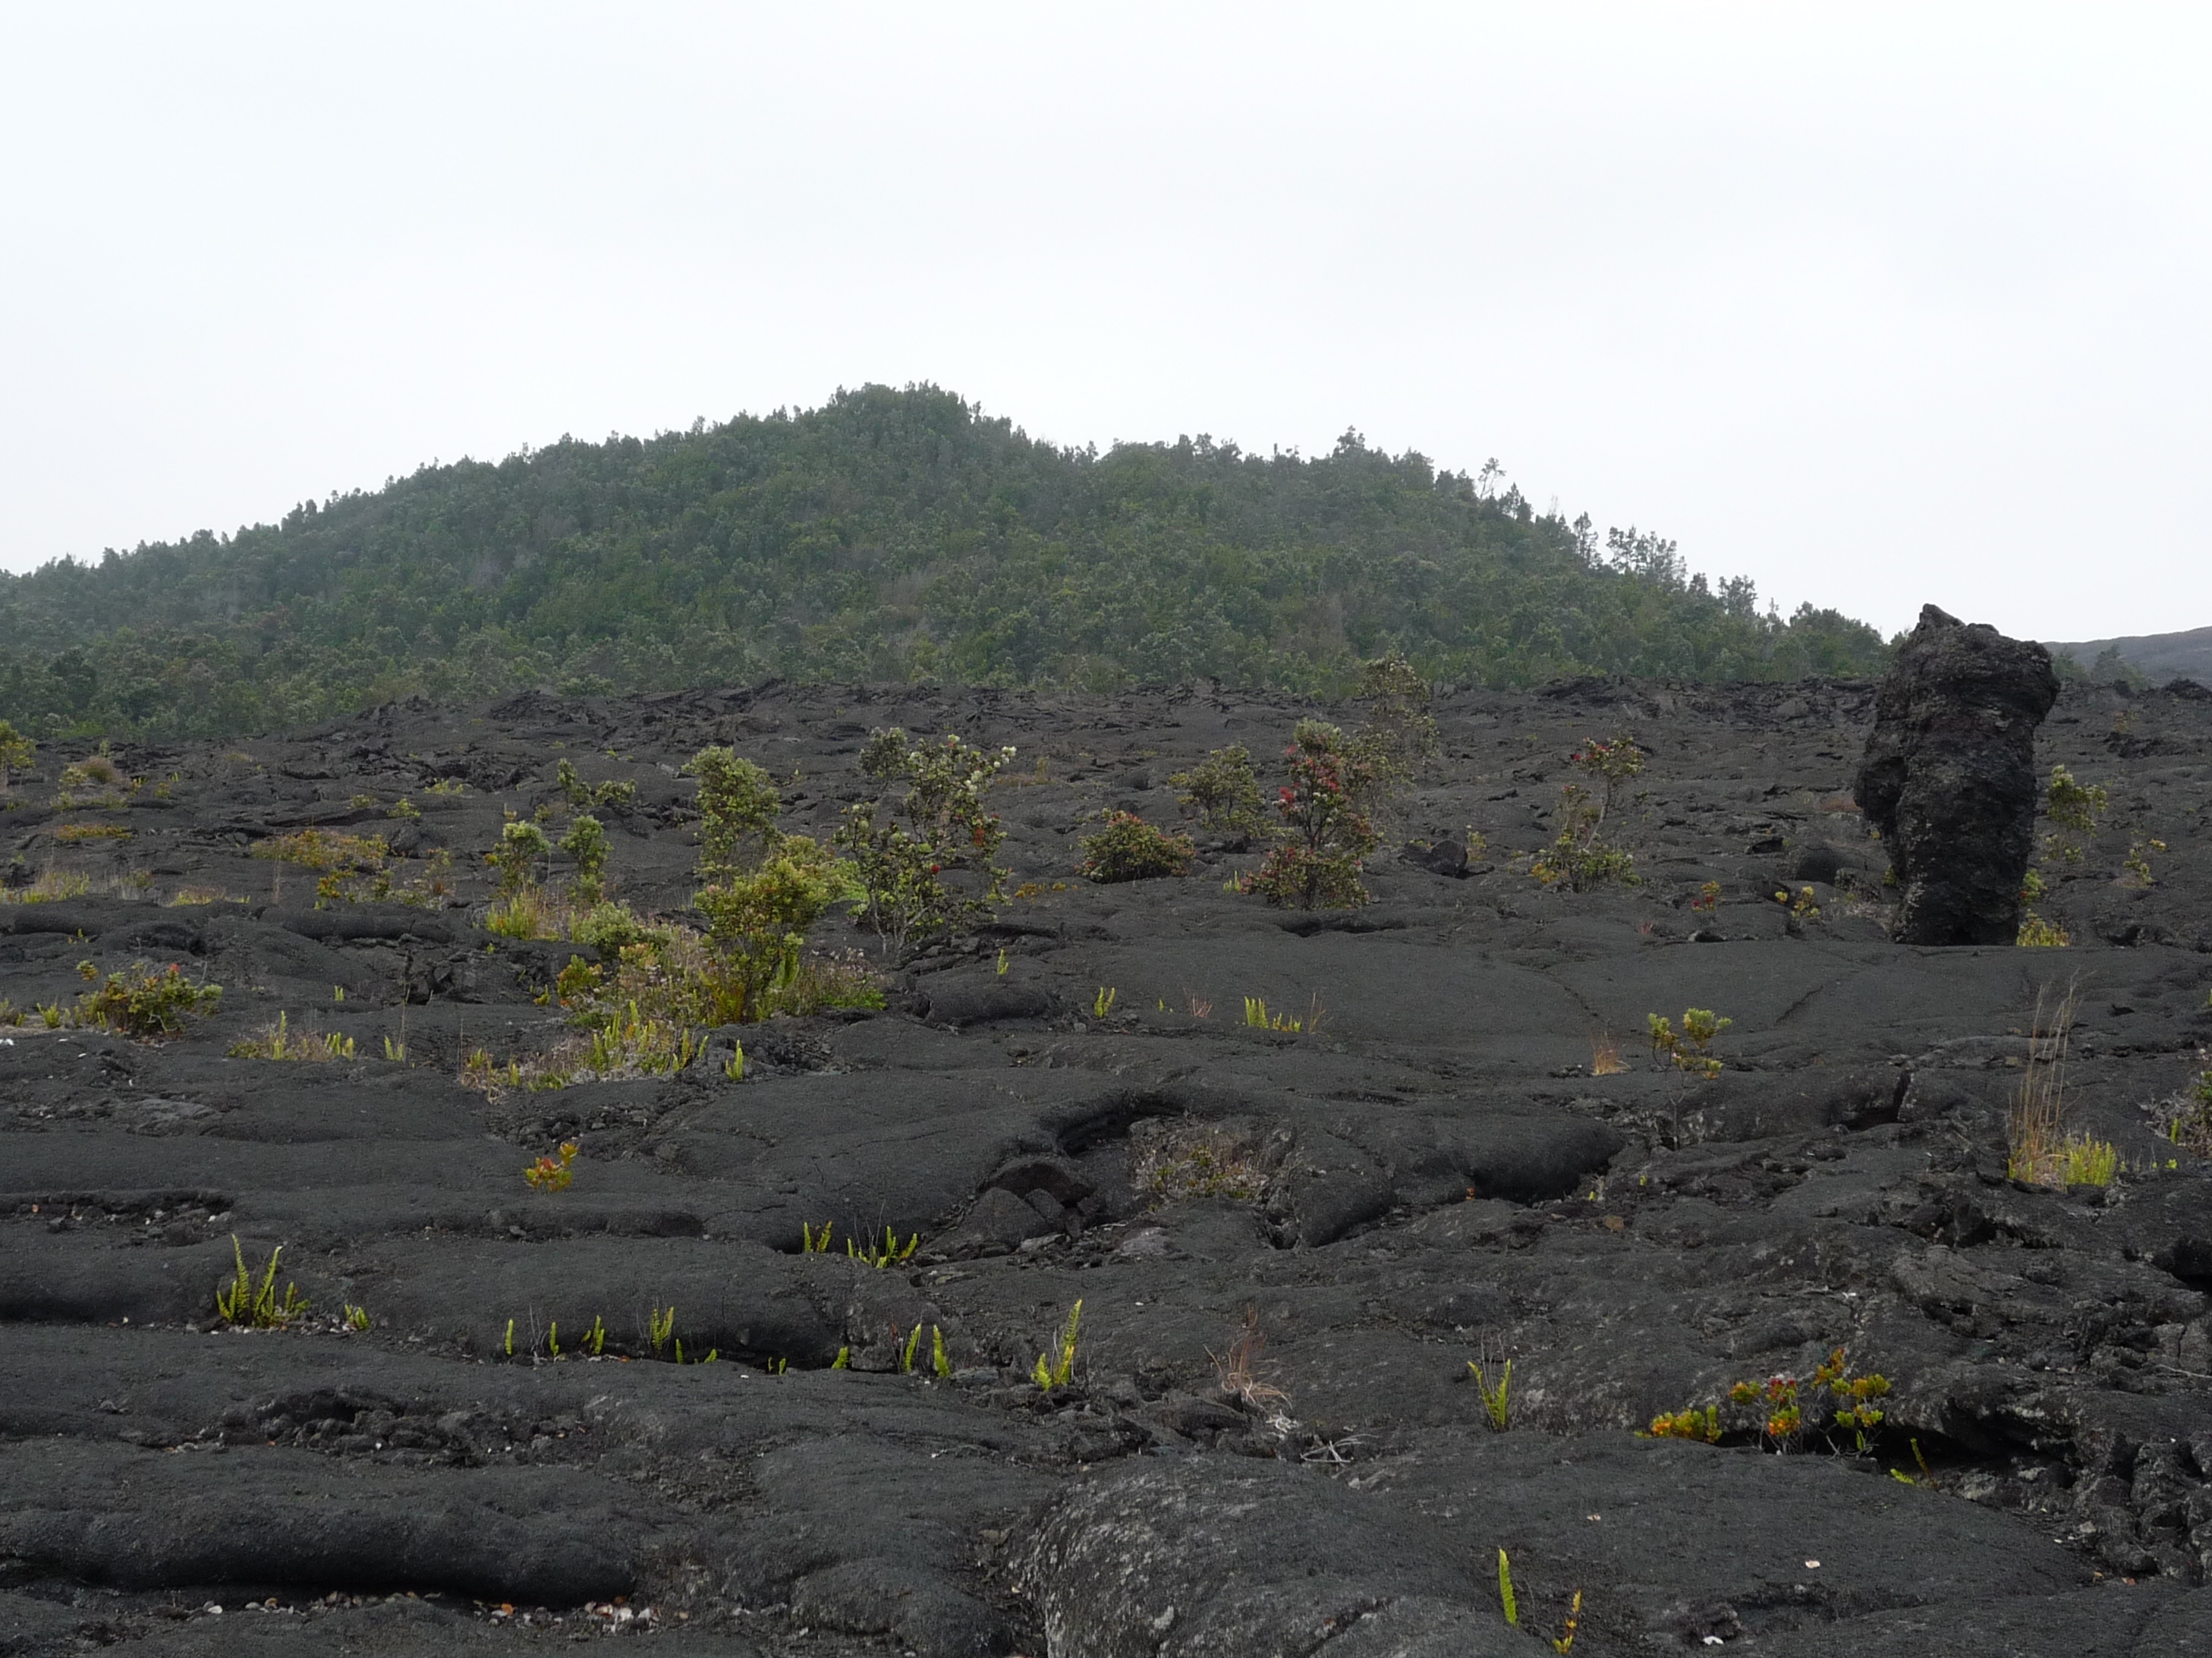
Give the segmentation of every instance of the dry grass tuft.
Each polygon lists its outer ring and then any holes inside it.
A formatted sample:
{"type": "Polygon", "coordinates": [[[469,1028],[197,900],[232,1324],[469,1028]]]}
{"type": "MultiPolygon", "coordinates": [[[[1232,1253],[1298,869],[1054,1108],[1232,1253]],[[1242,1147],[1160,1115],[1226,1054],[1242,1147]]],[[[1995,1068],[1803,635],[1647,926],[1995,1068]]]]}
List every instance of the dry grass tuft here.
{"type": "Polygon", "coordinates": [[[1273,1418],[1286,1412],[1290,1400],[1286,1392],[1261,1378],[1260,1369],[1267,1342],[1260,1328],[1256,1309],[1249,1308],[1242,1327],[1224,1354],[1207,1353],[1216,1369],[1219,1388],[1224,1395],[1236,1399],[1263,1416],[1273,1418]]]}
{"type": "Polygon", "coordinates": [[[2008,1110],[2008,1174],[2013,1179],[2039,1182],[2063,1162],[2064,1144],[2063,1098],[2065,1062],[2079,999],[2078,982],[2069,984],[2063,998],[2050,1006],[2048,987],[2039,990],[2029,1032],[2027,1062],[2008,1110]]]}
{"type": "Polygon", "coordinates": [[[1630,1069],[1621,1056],[1619,1040],[1608,1032],[1601,1032],[1591,1037],[1591,1075],[1605,1076],[1626,1073],[1630,1069]]]}
{"type": "Polygon", "coordinates": [[[84,896],[91,890],[90,878],[80,872],[49,868],[41,872],[30,884],[21,888],[0,889],[0,902],[37,903],[64,901],[84,896]]]}

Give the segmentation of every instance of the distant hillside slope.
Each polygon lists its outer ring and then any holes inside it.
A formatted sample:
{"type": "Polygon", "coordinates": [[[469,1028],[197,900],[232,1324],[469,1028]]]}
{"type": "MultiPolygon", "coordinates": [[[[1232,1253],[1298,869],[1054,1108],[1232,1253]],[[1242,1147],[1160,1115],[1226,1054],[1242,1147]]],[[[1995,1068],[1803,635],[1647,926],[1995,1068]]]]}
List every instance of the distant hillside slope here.
{"type": "Polygon", "coordinates": [[[763,679],[915,679],[1097,688],[1200,677],[1324,692],[1345,686],[1358,659],[1399,647],[1437,678],[1501,686],[1583,671],[1759,680],[1875,672],[1887,654],[1875,632],[1830,610],[1763,614],[1747,580],[1710,586],[1656,536],[1571,524],[1411,453],[1393,459],[1348,434],[1328,456],[1251,455],[1203,438],[1092,452],[1054,448],[934,386],[841,392],[822,408],[596,444],[569,440],[499,462],[431,466],[379,489],[299,506],[279,522],[0,578],[0,714],[36,732],[210,734],[311,721],[419,690],[441,699],[492,695],[527,685],[625,691],[763,679]]]}
{"type": "Polygon", "coordinates": [[[2083,670],[2095,675],[2100,661],[2109,657],[2127,665],[2156,683],[2179,677],[2212,685],[2212,625],[2179,632],[2048,646],[2053,653],[2068,653],[2083,670]]]}

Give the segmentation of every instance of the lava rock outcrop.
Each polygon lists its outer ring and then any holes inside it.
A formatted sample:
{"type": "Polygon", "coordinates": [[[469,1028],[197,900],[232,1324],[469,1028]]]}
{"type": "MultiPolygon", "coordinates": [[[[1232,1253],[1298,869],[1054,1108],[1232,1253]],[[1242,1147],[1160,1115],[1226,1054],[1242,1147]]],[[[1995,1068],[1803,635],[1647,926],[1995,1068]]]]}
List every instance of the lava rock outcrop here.
{"type": "Polygon", "coordinates": [[[2033,853],[2036,804],[2035,734],[2058,695],[2058,683],[2048,653],[2040,644],[2008,639],[1987,624],[1967,624],[1930,604],[1925,606],[1876,695],[1875,726],[1854,789],[1856,801],[1888,847],[1900,895],[1895,934],[1900,942],[1933,945],[2010,944],[2020,926],[2021,890],[2033,853]]]}

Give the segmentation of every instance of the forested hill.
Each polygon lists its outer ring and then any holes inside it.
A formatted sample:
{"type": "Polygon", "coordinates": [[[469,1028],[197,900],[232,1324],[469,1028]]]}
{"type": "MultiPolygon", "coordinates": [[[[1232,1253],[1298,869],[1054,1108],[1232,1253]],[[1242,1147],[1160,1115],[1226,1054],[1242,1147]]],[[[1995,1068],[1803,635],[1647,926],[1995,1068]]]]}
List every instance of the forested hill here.
{"type": "Polygon", "coordinates": [[[1506,685],[1588,671],[1728,679],[1871,673],[1886,655],[1875,632],[1830,610],[1763,615],[1747,581],[1711,586],[1659,538],[1534,513],[1518,494],[1346,437],[1328,456],[1254,455],[1203,439],[1080,452],[1050,446],[933,386],[841,392],[825,406],[641,439],[562,442],[495,464],[463,461],[291,512],[281,522],[0,577],[0,714],[31,732],[207,735],[308,722],[413,692],[459,699],[536,685],[596,692],[749,682],[772,676],[1103,687],[1200,677],[1324,692],[1343,688],[1358,660],[1396,647],[1437,680],[1506,685]]]}

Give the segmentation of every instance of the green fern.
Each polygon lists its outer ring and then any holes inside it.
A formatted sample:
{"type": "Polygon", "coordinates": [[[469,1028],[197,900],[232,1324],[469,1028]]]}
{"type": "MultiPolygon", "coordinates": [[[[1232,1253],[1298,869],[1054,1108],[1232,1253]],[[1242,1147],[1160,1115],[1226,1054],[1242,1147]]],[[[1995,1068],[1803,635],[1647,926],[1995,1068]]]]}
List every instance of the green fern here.
{"type": "Polygon", "coordinates": [[[308,1310],[312,1303],[300,1295],[295,1284],[288,1282],[281,1299],[276,1294],[276,1283],[283,1246],[274,1248],[258,1286],[243,1261],[242,1249],[236,1235],[233,1236],[236,1273],[227,1288],[219,1287],[216,1293],[217,1313],[228,1323],[236,1327],[282,1328],[308,1310]]]}
{"type": "Polygon", "coordinates": [[[1050,1352],[1040,1353],[1032,1372],[1032,1379],[1038,1387],[1048,1392],[1056,1388],[1066,1385],[1072,1381],[1076,1357],[1082,1302],[1079,1298],[1074,1303],[1062,1332],[1056,1357],[1050,1352]]]}

